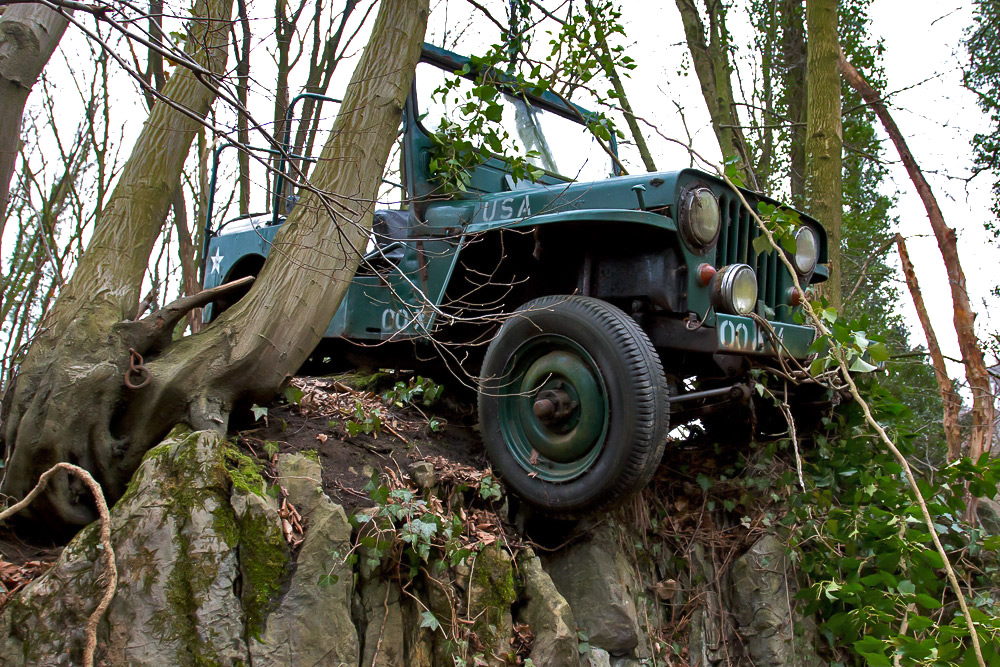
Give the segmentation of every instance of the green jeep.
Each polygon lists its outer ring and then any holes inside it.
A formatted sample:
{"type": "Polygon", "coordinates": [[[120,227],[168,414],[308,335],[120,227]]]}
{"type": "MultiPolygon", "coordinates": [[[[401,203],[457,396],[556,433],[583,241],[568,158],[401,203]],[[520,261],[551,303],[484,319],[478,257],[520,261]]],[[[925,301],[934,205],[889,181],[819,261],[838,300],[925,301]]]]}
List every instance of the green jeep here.
{"type": "MultiPolygon", "coordinates": [[[[816,383],[795,382],[816,335],[814,328],[802,325],[793,280],[773,249],[757,253],[753,245],[760,231],[736,192],[719,178],[693,169],[629,176],[619,175],[614,138],[600,142],[586,126],[593,116],[548,91],[535,94],[513,89],[501,96],[510,135],[531,158],[534,181],[516,179],[510,163],[489,153],[465,174],[464,188],[445,188],[430,168],[442,145],[434,133],[441,117],[462,121],[435,90],[471,61],[426,44],[406,106],[399,139],[398,188],[406,190],[397,209],[376,211],[369,249],[327,332],[321,353],[345,365],[430,370],[446,367],[478,390],[481,433],[496,473],[526,502],[551,515],[571,517],[611,507],[645,485],[656,470],[668,439],[703,438],[706,444],[746,444],[751,436],[782,436],[788,427],[774,400],[787,404],[804,431],[831,399],[816,383]]],[[[215,230],[207,220],[205,288],[257,273],[292,198],[275,193],[274,213],[234,219],[215,230]]],[[[802,215],[791,260],[803,287],[826,280],[826,233],[816,221],[802,215]]],[[[745,189],[742,193],[751,206],[771,200],[745,189]]],[[[218,302],[205,310],[207,319],[227,305],[218,302]]]]}

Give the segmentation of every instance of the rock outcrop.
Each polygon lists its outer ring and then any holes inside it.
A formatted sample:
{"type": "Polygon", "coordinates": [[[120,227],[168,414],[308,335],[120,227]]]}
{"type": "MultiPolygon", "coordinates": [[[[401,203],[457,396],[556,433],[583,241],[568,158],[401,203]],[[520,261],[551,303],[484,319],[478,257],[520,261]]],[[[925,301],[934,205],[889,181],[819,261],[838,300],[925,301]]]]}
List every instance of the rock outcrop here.
{"type": "MultiPolygon", "coordinates": [[[[721,573],[704,546],[690,541],[679,554],[665,540],[640,551],[632,534],[613,518],[578,526],[566,545],[552,552],[509,548],[503,539],[483,542],[454,563],[383,553],[377,539],[361,539],[386,528],[375,511],[353,522],[322,490],[320,465],[301,456],[279,456],[272,491],[280,489],[302,516],[305,538],[294,549],[287,544],[277,501],[254,469],[233,470],[233,449],[213,433],[178,430],[148,453],[124,497],[112,510],[112,532],[120,584],[98,633],[98,665],[252,665],[256,666],[344,665],[365,667],[516,664],[529,658],[536,667],[630,667],[666,657],[702,667],[733,664],[808,666],[817,663],[809,648],[812,629],[789,608],[795,592],[781,541],[766,536],[721,573]],[[680,617],[690,626],[688,649],[678,656],[675,641],[663,640],[680,617]]],[[[0,665],[79,665],[86,620],[100,596],[102,584],[96,524],[78,533],[49,571],[16,594],[0,613],[0,665]]],[[[429,463],[412,467],[412,490],[400,490],[426,506],[461,505],[455,497],[435,497],[444,483],[429,463]]],[[[502,501],[495,501],[490,512],[501,512],[502,501]]],[[[446,530],[443,523],[425,530],[446,530]]]]}

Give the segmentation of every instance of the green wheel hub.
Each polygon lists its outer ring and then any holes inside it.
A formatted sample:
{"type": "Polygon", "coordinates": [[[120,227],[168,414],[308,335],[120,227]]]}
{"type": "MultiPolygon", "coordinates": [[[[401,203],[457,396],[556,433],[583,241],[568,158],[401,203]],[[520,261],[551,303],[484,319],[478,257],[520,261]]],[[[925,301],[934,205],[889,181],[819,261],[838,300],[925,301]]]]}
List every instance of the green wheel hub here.
{"type": "Polygon", "coordinates": [[[604,444],[609,418],[607,391],[599,370],[593,359],[583,348],[567,337],[552,334],[533,337],[521,345],[512,356],[497,398],[501,431],[515,460],[533,476],[545,481],[562,482],[571,480],[585,473],[597,459],[604,444]]]}

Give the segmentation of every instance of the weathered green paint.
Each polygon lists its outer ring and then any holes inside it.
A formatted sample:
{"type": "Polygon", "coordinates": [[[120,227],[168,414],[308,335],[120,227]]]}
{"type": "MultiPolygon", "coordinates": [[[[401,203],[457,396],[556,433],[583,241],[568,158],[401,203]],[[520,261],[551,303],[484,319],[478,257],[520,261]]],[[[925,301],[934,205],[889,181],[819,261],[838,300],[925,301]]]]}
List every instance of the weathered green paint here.
{"type": "MultiPolygon", "coordinates": [[[[506,229],[528,230],[557,225],[559,234],[574,235],[574,230],[599,225],[603,233],[620,237],[642,229],[659,231],[686,268],[680,315],[694,314],[704,323],[707,337],[720,323],[711,305],[708,287],[698,282],[697,267],[705,262],[717,267],[737,261],[762,269],[761,285],[771,286],[761,298],[756,311],[798,342],[812,336],[793,327],[793,308],[785,304],[793,280],[776,256],[758,258],[749,244],[757,229],[748,214],[731,245],[741,244],[742,250],[727,258],[719,244],[698,255],[681,240],[676,217],[682,192],[695,183],[711,188],[723,205],[723,225],[730,209],[738,216],[739,200],[725,182],[705,172],[689,169],[633,176],[619,176],[593,182],[576,182],[547,172],[537,183],[512,182],[507,164],[493,157],[471,171],[468,191],[454,194],[450,199],[428,198],[408,212],[408,237],[401,241],[402,256],[397,265],[370,275],[356,275],[324,335],[329,338],[341,337],[362,342],[427,338],[449,323],[439,316],[439,308],[446,305],[446,289],[468,245],[480,237],[506,229]],[[642,186],[641,202],[634,189],[642,186]]],[[[265,257],[280,225],[271,224],[273,218],[264,215],[231,224],[209,242],[206,287],[211,287],[239,274],[239,263],[250,256],[265,257]]],[[[428,168],[430,142],[428,131],[420,124],[413,94],[405,110],[404,145],[406,191],[419,200],[432,194],[440,198],[440,188],[428,168]]],[[[468,59],[425,45],[423,60],[457,70],[468,59]]],[[[538,106],[551,109],[562,106],[565,116],[586,110],[565,111],[564,103],[549,94],[531,100],[538,106]]],[[[774,355],[766,345],[756,349],[740,345],[719,350],[727,353],[774,355]]],[[[803,223],[815,226],[821,239],[820,261],[826,261],[826,235],[816,222],[802,215],[803,223]]],[[[747,190],[742,193],[752,207],[761,201],[777,203],[747,190]]],[[[365,257],[377,266],[382,250],[376,249],[365,257]]],[[[826,267],[819,267],[812,281],[821,282],[827,275],[826,267]]]]}
{"type": "Polygon", "coordinates": [[[596,363],[584,349],[574,342],[562,336],[546,335],[532,339],[516,352],[508,375],[516,381],[498,387],[501,429],[513,455],[521,465],[540,479],[559,483],[575,479],[590,469],[602,449],[609,422],[609,404],[606,390],[596,363]],[[534,413],[534,402],[547,391],[564,391],[575,406],[566,418],[554,423],[546,423],[534,413]]]}

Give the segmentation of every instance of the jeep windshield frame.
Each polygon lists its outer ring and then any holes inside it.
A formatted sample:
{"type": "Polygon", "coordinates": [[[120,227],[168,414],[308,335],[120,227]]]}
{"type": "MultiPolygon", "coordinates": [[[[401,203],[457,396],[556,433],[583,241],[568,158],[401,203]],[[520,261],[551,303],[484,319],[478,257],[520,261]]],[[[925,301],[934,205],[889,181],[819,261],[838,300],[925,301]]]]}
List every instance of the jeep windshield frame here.
{"type": "MultiPolygon", "coordinates": [[[[436,121],[445,117],[457,122],[462,120],[454,108],[450,109],[442,101],[434,99],[441,83],[451,76],[473,83],[479,74],[485,72],[501,94],[498,99],[504,108],[503,126],[515,141],[515,148],[532,166],[545,174],[539,181],[569,182],[602,180],[622,174],[614,132],[609,131],[609,140],[601,143],[587,124],[601,121],[599,116],[546,89],[494,69],[486,69],[474,60],[425,43],[420,63],[435,67],[442,72],[441,81],[426,82],[427,67],[417,67],[410,101],[414,125],[429,138],[437,132],[427,121],[429,116],[436,121]],[[536,151],[536,157],[525,155],[530,150],[536,151]]],[[[488,156],[487,162],[507,164],[503,157],[490,152],[487,147],[478,147],[479,151],[488,156]]]]}

